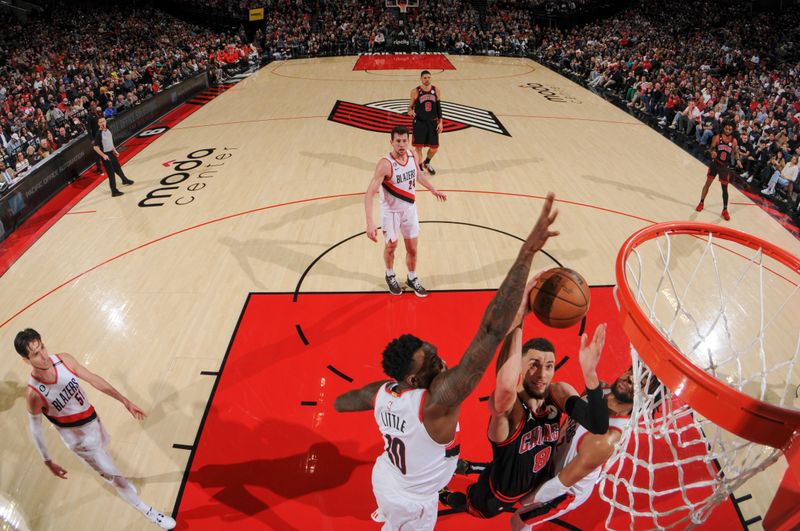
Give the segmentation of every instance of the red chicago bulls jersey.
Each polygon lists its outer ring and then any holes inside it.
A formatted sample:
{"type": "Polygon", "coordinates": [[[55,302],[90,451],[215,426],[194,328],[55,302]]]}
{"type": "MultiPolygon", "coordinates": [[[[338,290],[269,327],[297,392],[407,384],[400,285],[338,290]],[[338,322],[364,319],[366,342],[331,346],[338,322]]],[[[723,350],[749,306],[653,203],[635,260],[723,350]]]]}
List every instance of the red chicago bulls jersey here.
{"type": "Polygon", "coordinates": [[[549,463],[555,447],[558,441],[562,412],[555,404],[548,392],[541,409],[542,413],[538,414],[521,401],[524,414],[523,420],[512,435],[502,443],[491,442],[493,458],[490,482],[492,493],[501,501],[511,503],[518,500],[530,491],[537,482],[538,475],[547,473],[549,463]]]}

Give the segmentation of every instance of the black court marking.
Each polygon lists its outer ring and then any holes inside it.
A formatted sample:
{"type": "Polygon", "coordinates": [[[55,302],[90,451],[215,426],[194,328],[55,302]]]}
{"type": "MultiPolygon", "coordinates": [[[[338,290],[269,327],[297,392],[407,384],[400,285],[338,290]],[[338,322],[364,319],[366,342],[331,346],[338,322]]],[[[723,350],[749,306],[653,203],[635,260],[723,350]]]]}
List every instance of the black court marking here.
{"type": "Polygon", "coordinates": [[[300,338],[304,345],[308,345],[309,343],[302,330],[300,324],[296,324],[296,330],[300,338]]]}
{"type": "Polygon", "coordinates": [[[199,374],[204,375],[215,376],[219,375],[219,372],[217,371],[201,371],[201,373],[199,374]]]}
{"type": "Polygon", "coordinates": [[[489,400],[490,396],[482,396],[484,397],[479,397],[479,401],[481,402],[485,402],[489,400]]]}
{"type": "Polygon", "coordinates": [[[557,519],[553,519],[548,522],[562,527],[571,531],[582,531],[582,529],[578,527],[563,521],[564,520],[557,519]]]}
{"type": "Polygon", "coordinates": [[[564,358],[557,363],[554,369],[554,371],[556,371],[560,368],[570,359],[569,356],[565,356],[564,358]]]}
{"type": "MultiPolygon", "coordinates": [[[[366,234],[367,232],[363,231],[350,236],[334,244],[319,255],[309,264],[300,277],[294,291],[292,302],[297,302],[303,282],[313,267],[328,253],[339,246],[351,240],[366,234]]],[[[421,221],[420,224],[426,224],[430,223],[460,225],[488,230],[494,232],[510,237],[524,243],[525,239],[501,230],[476,224],[465,222],[432,220],[430,221],[421,221]]],[[[556,258],[544,250],[538,251],[549,258],[559,267],[565,267],[556,258]]]]}
{"type": "Polygon", "coordinates": [[[316,406],[318,402],[314,401],[301,401],[300,404],[302,406],[316,406]]]}
{"type": "Polygon", "coordinates": [[[340,371],[331,365],[328,365],[327,368],[332,372],[343,379],[349,382],[353,382],[353,378],[350,377],[340,371]]]}
{"type": "Polygon", "coordinates": [[[176,449],[190,450],[194,451],[194,446],[190,445],[180,444],[176,443],[171,446],[176,449]]]}
{"type": "Polygon", "coordinates": [[[734,502],[738,504],[749,500],[752,498],[752,495],[748,494],[745,495],[737,498],[735,496],[733,499],[734,502]]]}
{"type": "Polygon", "coordinates": [[[243,306],[236,324],[233,330],[224,356],[218,373],[216,377],[198,428],[194,444],[186,449],[190,449],[190,453],[176,499],[173,509],[172,514],[177,517],[181,501],[189,475],[198,444],[209,413],[216,392],[220,381],[220,376],[224,369],[235,338],[251,298],[252,294],[248,294],[247,298],[243,306]]]}
{"type": "Polygon", "coordinates": [[[761,516],[757,516],[755,517],[750,519],[744,522],[744,527],[748,527],[762,520],[761,516]]]}
{"type": "MultiPolygon", "coordinates": [[[[578,332],[578,336],[582,336],[585,330],[586,326],[586,317],[584,316],[581,320],[581,322],[580,327],[578,332]]],[[[590,288],[591,290],[591,285],[590,288]]]]}

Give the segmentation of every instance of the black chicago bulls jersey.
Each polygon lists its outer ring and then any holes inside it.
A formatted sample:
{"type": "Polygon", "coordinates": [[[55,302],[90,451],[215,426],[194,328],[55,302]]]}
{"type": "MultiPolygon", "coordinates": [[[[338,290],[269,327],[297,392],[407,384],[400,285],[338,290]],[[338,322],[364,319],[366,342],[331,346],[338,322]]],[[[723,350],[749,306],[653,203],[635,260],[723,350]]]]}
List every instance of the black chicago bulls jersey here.
{"type": "Polygon", "coordinates": [[[523,420],[513,434],[505,441],[501,443],[491,442],[493,453],[493,459],[491,475],[491,488],[494,495],[503,502],[514,502],[529,492],[537,482],[537,475],[547,473],[548,466],[559,437],[559,430],[562,414],[561,410],[557,407],[548,393],[541,409],[541,415],[531,411],[525,403],[521,401],[524,414],[523,420]]]}
{"type": "Polygon", "coordinates": [[[421,86],[417,86],[417,97],[414,106],[415,119],[420,120],[432,121],[438,118],[438,106],[439,104],[437,90],[435,86],[431,86],[430,91],[424,91],[421,86]]]}
{"type": "Polygon", "coordinates": [[[738,149],[736,142],[732,135],[726,138],[725,135],[720,134],[716,148],[717,157],[716,158],[718,164],[729,165],[733,165],[733,152],[738,149]]]}

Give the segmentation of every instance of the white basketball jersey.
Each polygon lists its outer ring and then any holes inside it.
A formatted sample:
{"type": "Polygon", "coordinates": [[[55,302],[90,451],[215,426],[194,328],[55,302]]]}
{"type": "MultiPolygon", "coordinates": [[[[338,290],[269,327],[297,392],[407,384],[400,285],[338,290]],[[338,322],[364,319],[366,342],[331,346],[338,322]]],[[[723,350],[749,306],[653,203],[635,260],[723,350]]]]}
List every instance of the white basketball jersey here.
{"type": "Polygon", "coordinates": [[[40,381],[31,374],[28,386],[41,395],[47,405],[44,415],[58,427],[66,428],[80,426],[97,418],[96,412],[83,391],[75,374],[66,366],[58,355],[50,355],[56,374],[55,380],[51,382],[40,381]]]}
{"type": "Polygon", "coordinates": [[[391,153],[383,158],[390,162],[392,169],[392,175],[384,178],[380,191],[381,206],[384,211],[397,211],[404,210],[414,205],[416,194],[416,181],[418,168],[413,151],[407,151],[407,161],[405,165],[396,160],[391,153]]]}
{"type": "Polygon", "coordinates": [[[397,393],[392,390],[397,382],[389,382],[378,390],[375,401],[375,418],[383,438],[384,452],[378,457],[378,461],[383,461],[383,469],[388,470],[399,489],[407,494],[424,497],[433,495],[448,484],[456,468],[460,448],[459,441],[459,425],[456,426],[456,436],[450,444],[438,444],[429,435],[422,421],[422,407],[428,391],[424,389],[410,389],[397,393]]]}

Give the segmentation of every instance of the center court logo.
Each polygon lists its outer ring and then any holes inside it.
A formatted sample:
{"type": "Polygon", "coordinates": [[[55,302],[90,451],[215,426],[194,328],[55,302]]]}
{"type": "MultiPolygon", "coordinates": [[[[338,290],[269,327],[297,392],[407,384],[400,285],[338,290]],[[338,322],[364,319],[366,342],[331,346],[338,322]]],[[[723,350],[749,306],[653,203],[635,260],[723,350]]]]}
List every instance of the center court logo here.
{"type": "MultiPolygon", "coordinates": [[[[404,126],[410,129],[412,125],[412,119],[407,113],[408,98],[381,101],[365,104],[359,104],[337,100],[328,118],[331,121],[369,131],[388,133],[396,126],[404,126]]],[[[511,136],[495,115],[490,111],[451,102],[442,102],[443,133],[461,130],[471,127],[506,136],[511,136]]]]}
{"type": "Polygon", "coordinates": [[[538,82],[531,82],[518,85],[522,88],[528,88],[536,92],[549,101],[559,103],[569,103],[582,104],[582,101],[566,93],[562,89],[555,87],[550,87],[538,82]]]}
{"type": "Polygon", "coordinates": [[[197,193],[204,189],[218,173],[221,168],[234,156],[238,148],[223,147],[225,148],[204,148],[193,151],[184,156],[182,160],[171,161],[164,164],[171,167],[171,172],[159,180],[160,186],[149,191],[144,199],[138,202],[140,208],[164,206],[167,202],[182,206],[193,203],[197,197],[197,193]]]}

